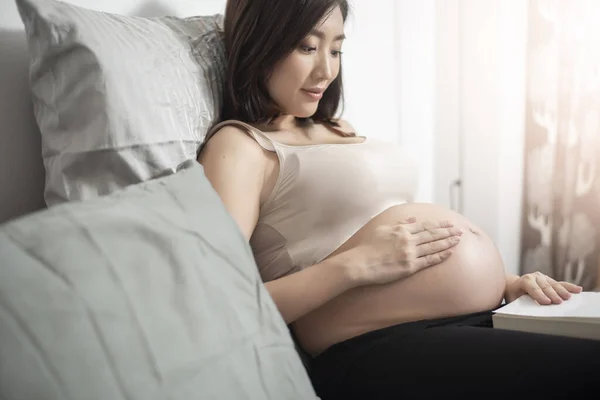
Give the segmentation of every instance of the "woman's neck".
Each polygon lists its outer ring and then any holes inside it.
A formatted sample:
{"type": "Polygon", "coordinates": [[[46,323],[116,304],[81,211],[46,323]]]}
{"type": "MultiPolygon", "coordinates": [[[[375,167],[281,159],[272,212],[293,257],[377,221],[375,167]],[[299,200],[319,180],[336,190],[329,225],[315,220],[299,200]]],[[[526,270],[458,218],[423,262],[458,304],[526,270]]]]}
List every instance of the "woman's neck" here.
{"type": "Polygon", "coordinates": [[[297,127],[297,123],[296,119],[293,115],[285,114],[278,117],[271,121],[269,125],[272,129],[279,130],[295,131],[297,127]]]}
{"type": "Polygon", "coordinates": [[[299,123],[297,119],[293,115],[285,114],[271,120],[269,123],[259,124],[254,126],[260,130],[273,132],[280,131],[297,132],[301,132],[305,130],[308,126],[299,123]]]}

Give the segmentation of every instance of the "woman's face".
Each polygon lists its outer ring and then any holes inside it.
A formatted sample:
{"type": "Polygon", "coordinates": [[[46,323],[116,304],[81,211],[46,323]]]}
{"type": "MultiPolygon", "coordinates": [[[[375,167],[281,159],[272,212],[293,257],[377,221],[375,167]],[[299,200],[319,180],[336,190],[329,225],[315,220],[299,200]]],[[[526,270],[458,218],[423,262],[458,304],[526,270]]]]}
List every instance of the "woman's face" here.
{"type": "Polygon", "coordinates": [[[336,7],[321,23],[317,25],[292,53],[276,65],[267,83],[267,88],[270,96],[282,110],[284,114],[288,114],[301,118],[311,117],[316,111],[323,93],[330,84],[339,74],[341,49],[344,38],[344,22],[340,8],[336,7]]]}

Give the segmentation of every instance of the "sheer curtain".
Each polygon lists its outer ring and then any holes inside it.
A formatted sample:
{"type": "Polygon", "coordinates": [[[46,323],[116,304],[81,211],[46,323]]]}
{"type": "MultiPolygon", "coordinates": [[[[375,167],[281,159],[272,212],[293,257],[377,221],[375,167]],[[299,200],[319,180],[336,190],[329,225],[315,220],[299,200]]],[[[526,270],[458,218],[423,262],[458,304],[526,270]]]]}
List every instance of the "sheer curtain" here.
{"type": "Polygon", "coordinates": [[[582,285],[587,290],[595,289],[600,258],[600,0],[530,0],[529,11],[528,58],[524,205],[523,212],[521,273],[539,270],[559,280],[569,281],[582,285]]]}

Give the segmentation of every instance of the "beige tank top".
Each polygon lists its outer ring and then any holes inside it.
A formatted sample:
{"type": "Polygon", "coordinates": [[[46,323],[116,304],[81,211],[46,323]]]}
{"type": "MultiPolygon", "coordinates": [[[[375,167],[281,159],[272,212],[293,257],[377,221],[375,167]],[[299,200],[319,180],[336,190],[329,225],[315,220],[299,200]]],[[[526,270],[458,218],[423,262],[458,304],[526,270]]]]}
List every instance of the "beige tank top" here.
{"type": "Polygon", "coordinates": [[[332,253],[374,217],[390,207],[413,200],[418,180],[416,165],[408,153],[399,146],[392,143],[366,138],[363,142],[342,144],[288,145],[276,142],[263,132],[241,121],[229,120],[220,123],[211,129],[204,143],[224,125],[234,125],[240,127],[256,140],[261,147],[276,154],[279,161],[279,173],[272,192],[260,210],[258,222],[251,237],[250,242],[263,282],[274,280],[320,262],[332,253]]]}

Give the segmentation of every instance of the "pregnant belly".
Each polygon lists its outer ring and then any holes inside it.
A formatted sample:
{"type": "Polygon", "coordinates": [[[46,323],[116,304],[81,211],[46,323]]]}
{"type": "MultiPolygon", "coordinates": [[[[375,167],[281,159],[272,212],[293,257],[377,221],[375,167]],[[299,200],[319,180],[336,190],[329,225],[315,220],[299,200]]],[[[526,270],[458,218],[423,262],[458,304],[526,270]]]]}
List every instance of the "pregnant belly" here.
{"type": "Polygon", "coordinates": [[[449,220],[457,227],[464,229],[460,244],[454,247],[452,256],[440,264],[425,269],[405,279],[383,285],[362,286],[346,292],[293,323],[292,327],[302,347],[312,355],[318,354],[331,345],[363,333],[404,322],[458,315],[492,309],[502,302],[505,278],[503,262],[494,244],[487,234],[460,214],[438,205],[422,203],[409,203],[392,207],[375,217],[329,257],[359,245],[371,235],[376,227],[413,216],[420,220],[449,220]]]}

